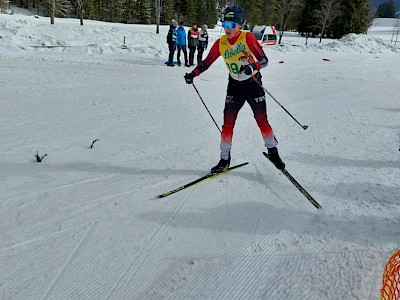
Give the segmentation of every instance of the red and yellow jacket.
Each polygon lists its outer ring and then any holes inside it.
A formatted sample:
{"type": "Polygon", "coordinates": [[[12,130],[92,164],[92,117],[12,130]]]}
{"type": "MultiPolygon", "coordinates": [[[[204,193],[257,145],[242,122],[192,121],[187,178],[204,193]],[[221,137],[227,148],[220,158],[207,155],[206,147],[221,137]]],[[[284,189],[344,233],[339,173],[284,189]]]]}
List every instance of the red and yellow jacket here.
{"type": "Polygon", "coordinates": [[[230,76],[234,79],[240,81],[246,80],[256,73],[262,68],[268,66],[268,60],[261,46],[252,33],[239,30],[230,40],[224,35],[214,43],[209,53],[206,58],[202,63],[201,66],[196,67],[193,72],[197,76],[209,68],[214,61],[220,56],[222,56],[228,68],[230,76]],[[256,69],[251,76],[239,72],[241,66],[247,64],[251,64],[255,63],[256,69]]]}

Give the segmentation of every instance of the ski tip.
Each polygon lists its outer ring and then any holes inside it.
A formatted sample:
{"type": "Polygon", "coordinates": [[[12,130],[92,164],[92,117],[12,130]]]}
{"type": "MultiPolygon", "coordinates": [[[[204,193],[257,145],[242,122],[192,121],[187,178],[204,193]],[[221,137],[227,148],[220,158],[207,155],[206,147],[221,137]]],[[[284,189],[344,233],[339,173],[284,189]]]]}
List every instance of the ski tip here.
{"type": "Polygon", "coordinates": [[[241,167],[249,164],[249,162],[247,162],[237,165],[237,167],[241,167]]]}

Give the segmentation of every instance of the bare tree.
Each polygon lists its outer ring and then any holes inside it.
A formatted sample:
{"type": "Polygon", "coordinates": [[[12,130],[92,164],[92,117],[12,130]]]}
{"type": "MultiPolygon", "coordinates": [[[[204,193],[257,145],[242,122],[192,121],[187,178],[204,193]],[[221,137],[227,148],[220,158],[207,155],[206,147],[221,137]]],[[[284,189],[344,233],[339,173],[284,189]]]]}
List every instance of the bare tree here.
{"type": "Polygon", "coordinates": [[[400,32],[400,19],[398,18],[395,25],[394,25],[392,33],[391,41],[392,45],[394,42],[394,46],[395,48],[398,41],[398,39],[400,32]]]}
{"type": "Polygon", "coordinates": [[[319,43],[321,43],[325,30],[331,25],[333,21],[340,13],[340,5],[338,1],[339,0],[322,0],[320,9],[318,9],[314,10],[315,17],[317,21],[317,25],[320,29],[321,30],[319,43]]]}
{"type": "Polygon", "coordinates": [[[48,0],[49,12],[51,24],[54,24],[55,16],[56,4],[55,0],[48,0]]]}
{"type": "Polygon", "coordinates": [[[302,0],[283,0],[281,1],[277,1],[276,4],[277,15],[279,22],[279,39],[278,44],[281,44],[281,39],[282,41],[283,34],[286,29],[287,24],[290,17],[294,11],[300,8],[304,5],[304,1],[302,0]]]}
{"type": "Polygon", "coordinates": [[[71,11],[72,7],[70,0],[48,0],[44,2],[47,6],[46,5],[47,11],[47,13],[50,18],[51,25],[55,23],[55,17],[64,17],[71,11]]]}
{"type": "Polygon", "coordinates": [[[76,4],[78,8],[78,15],[80,19],[80,25],[83,25],[84,7],[83,9],[84,4],[83,6],[83,0],[76,0],[76,4]]]}
{"type": "Polygon", "coordinates": [[[159,34],[160,20],[161,15],[161,11],[162,1],[160,0],[155,0],[155,9],[156,25],[156,34],[159,34]]]}

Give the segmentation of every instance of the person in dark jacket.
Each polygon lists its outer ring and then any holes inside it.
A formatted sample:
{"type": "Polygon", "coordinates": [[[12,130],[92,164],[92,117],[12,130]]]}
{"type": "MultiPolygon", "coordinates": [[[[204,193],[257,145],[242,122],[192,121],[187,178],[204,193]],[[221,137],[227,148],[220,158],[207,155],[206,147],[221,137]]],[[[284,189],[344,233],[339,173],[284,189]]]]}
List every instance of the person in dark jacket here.
{"type": "Polygon", "coordinates": [[[172,20],[172,22],[170,26],[170,28],[167,35],[167,40],[169,51],[169,56],[167,64],[167,66],[171,66],[172,67],[174,66],[173,61],[174,54],[176,49],[176,43],[177,33],[176,29],[177,25],[177,21],[176,20],[172,20]]]}
{"type": "Polygon", "coordinates": [[[189,64],[190,66],[194,66],[194,57],[196,49],[198,45],[199,37],[199,31],[197,25],[198,24],[193,24],[193,26],[189,29],[188,33],[188,37],[189,57],[189,64]]]}
{"type": "Polygon", "coordinates": [[[186,32],[184,28],[184,23],[182,20],[179,24],[179,26],[177,29],[177,56],[178,66],[181,66],[180,55],[181,51],[182,51],[184,55],[185,65],[187,67],[189,67],[187,55],[186,42],[186,32]]]}
{"type": "Polygon", "coordinates": [[[199,65],[201,65],[202,61],[203,54],[208,45],[208,38],[207,25],[205,24],[201,26],[203,27],[202,28],[199,33],[199,42],[198,46],[197,63],[199,65]]]}

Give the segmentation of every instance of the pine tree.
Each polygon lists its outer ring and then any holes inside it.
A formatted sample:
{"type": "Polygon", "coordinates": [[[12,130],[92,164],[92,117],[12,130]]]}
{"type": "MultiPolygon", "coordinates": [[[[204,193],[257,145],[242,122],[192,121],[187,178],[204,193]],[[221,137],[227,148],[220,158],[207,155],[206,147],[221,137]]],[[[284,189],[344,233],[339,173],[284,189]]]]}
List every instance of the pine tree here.
{"type": "Polygon", "coordinates": [[[56,17],[62,18],[64,17],[72,11],[72,6],[69,0],[56,0],[56,17]]]}
{"type": "Polygon", "coordinates": [[[243,8],[244,12],[244,18],[246,22],[247,23],[253,25],[262,24],[264,12],[263,10],[264,6],[264,0],[255,0],[251,1],[240,1],[239,5],[243,8]]]}
{"type": "Polygon", "coordinates": [[[278,22],[277,5],[278,0],[264,0],[264,6],[263,11],[264,11],[261,24],[266,25],[276,25],[278,22]]]}
{"type": "Polygon", "coordinates": [[[197,0],[196,11],[196,23],[200,26],[202,25],[200,24],[206,23],[206,16],[207,12],[206,1],[204,0],[197,0]]]}
{"type": "Polygon", "coordinates": [[[190,0],[192,1],[188,1],[187,6],[186,18],[188,26],[189,25],[191,25],[196,22],[197,18],[197,0],[190,0]]]}
{"type": "Polygon", "coordinates": [[[217,22],[218,18],[218,14],[217,7],[215,1],[211,0],[206,0],[206,11],[204,24],[205,22],[210,28],[214,28],[214,27],[217,22]]]}
{"type": "MultiPolygon", "coordinates": [[[[199,27],[203,24],[207,24],[208,27],[213,28],[215,25],[217,21],[217,11],[216,2],[215,2],[211,0],[197,0],[197,5],[194,6],[195,13],[192,15],[196,15],[195,20],[193,20],[199,27]]],[[[192,22],[189,14],[187,19],[189,20],[188,26],[189,24],[190,26],[192,22]]],[[[189,5],[188,9],[189,13],[194,8],[190,6],[189,5]]]]}
{"type": "MultiPolygon", "coordinates": [[[[176,14],[177,19],[186,23],[187,23],[186,17],[188,9],[187,1],[183,0],[175,0],[174,3],[174,7],[176,14]]],[[[167,22],[169,23],[172,21],[170,20],[167,22]]]]}
{"type": "Polygon", "coordinates": [[[305,4],[303,9],[302,9],[297,29],[300,33],[310,33],[317,34],[318,30],[316,26],[317,25],[317,21],[315,15],[315,10],[319,9],[321,1],[319,0],[305,0],[305,4]]]}
{"type": "Polygon", "coordinates": [[[114,0],[112,11],[111,13],[112,13],[111,21],[114,22],[119,22],[128,23],[126,11],[129,9],[129,0],[114,0]]]}
{"type": "Polygon", "coordinates": [[[0,0],[0,13],[2,13],[6,11],[8,7],[8,1],[6,0],[0,0]]]}
{"type": "Polygon", "coordinates": [[[138,0],[137,3],[138,19],[138,23],[143,24],[150,24],[151,22],[151,9],[152,7],[150,3],[150,0],[138,0]]]}
{"type": "Polygon", "coordinates": [[[160,23],[163,24],[170,24],[170,23],[172,19],[177,18],[175,15],[174,5],[174,1],[172,0],[163,0],[162,3],[161,16],[160,23]]]}
{"type": "Polygon", "coordinates": [[[125,0],[125,7],[124,7],[122,19],[124,23],[131,24],[137,22],[137,1],[135,0],[125,0]]]}
{"type": "Polygon", "coordinates": [[[88,0],[87,7],[88,12],[91,19],[103,21],[105,20],[106,12],[106,4],[104,0],[88,0]]]}
{"type": "Polygon", "coordinates": [[[332,34],[334,38],[339,38],[346,34],[351,33],[365,33],[368,29],[372,21],[372,5],[371,0],[340,0],[340,9],[341,13],[335,20],[332,26],[332,34]]]}
{"type": "Polygon", "coordinates": [[[376,17],[381,18],[395,18],[396,14],[396,6],[394,0],[391,0],[387,2],[380,5],[379,6],[376,13],[376,17]]]}

